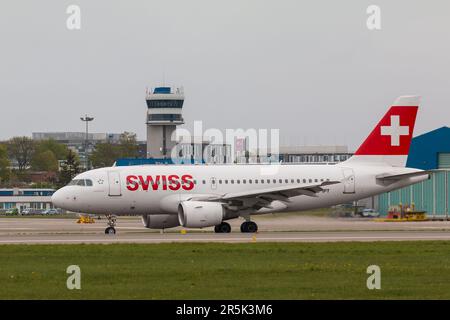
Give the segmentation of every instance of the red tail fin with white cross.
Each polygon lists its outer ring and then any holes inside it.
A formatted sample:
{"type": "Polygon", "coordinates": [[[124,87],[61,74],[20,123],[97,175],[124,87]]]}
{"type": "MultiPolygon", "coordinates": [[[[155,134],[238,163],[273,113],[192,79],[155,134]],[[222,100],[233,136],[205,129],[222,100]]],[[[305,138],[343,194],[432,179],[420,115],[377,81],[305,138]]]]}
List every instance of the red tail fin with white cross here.
{"type": "Polygon", "coordinates": [[[416,116],[421,98],[417,96],[403,96],[398,98],[395,102],[354,154],[348,161],[353,162],[384,163],[388,165],[399,167],[405,167],[414,128],[416,116]]]}

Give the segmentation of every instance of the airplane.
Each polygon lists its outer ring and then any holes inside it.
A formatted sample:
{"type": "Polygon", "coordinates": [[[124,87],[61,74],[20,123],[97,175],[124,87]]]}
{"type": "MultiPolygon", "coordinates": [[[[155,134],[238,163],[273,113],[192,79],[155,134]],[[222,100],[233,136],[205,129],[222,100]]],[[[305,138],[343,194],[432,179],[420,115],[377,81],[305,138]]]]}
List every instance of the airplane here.
{"type": "Polygon", "coordinates": [[[198,228],[213,227],[216,233],[231,233],[231,225],[225,221],[240,217],[244,219],[239,231],[246,233],[256,233],[259,226],[250,218],[255,215],[279,212],[295,212],[353,202],[420,182],[429,178],[429,171],[405,167],[420,100],[419,96],[401,96],[393,104],[354,154],[348,160],[332,165],[264,165],[260,164],[198,165],[152,165],[112,167],[91,170],[78,175],[66,186],[56,191],[51,198],[54,206],[75,212],[92,213],[106,215],[108,220],[105,234],[116,234],[116,215],[141,215],[144,227],[152,229],[163,229],[181,226],[187,228],[198,228]]]}

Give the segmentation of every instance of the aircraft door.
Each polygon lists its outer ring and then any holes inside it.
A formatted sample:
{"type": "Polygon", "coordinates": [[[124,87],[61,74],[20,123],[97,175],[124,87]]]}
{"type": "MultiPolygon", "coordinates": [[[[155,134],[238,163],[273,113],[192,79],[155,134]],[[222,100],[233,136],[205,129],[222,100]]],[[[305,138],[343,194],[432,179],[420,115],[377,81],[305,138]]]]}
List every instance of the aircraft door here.
{"type": "Polygon", "coordinates": [[[343,171],[344,181],[344,194],[351,194],[355,193],[355,177],[353,169],[349,168],[343,168],[342,171],[343,171]]]}
{"type": "Polygon", "coordinates": [[[121,196],[121,186],[120,173],[116,171],[110,171],[108,172],[109,186],[109,196],[121,196]]]}

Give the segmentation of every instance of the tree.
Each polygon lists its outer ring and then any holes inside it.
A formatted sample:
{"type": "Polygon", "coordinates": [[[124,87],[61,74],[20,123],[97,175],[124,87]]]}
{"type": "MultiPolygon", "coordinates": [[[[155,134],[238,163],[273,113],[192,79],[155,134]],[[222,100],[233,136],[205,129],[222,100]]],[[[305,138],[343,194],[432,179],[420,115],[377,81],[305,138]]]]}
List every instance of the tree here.
{"type": "Polygon", "coordinates": [[[59,167],[58,160],[66,159],[69,150],[66,145],[61,144],[52,139],[47,140],[42,140],[36,143],[35,147],[35,151],[32,158],[30,163],[33,170],[40,171],[46,171],[57,172],[59,167]]]}
{"type": "Polygon", "coordinates": [[[31,163],[31,168],[34,170],[38,171],[42,171],[57,172],[58,170],[59,164],[58,166],[58,161],[55,155],[51,150],[47,150],[47,151],[40,152],[38,153],[36,152],[33,157],[31,163]]]}
{"type": "Polygon", "coordinates": [[[108,167],[113,165],[117,158],[120,158],[120,146],[116,144],[108,143],[99,143],[95,146],[95,150],[92,153],[90,159],[93,167],[95,168],[104,167],[108,167]]]}
{"type": "Polygon", "coordinates": [[[7,145],[8,151],[10,158],[16,160],[20,171],[26,170],[29,165],[35,150],[35,142],[31,138],[25,137],[14,137],[8,141],[7,145]]]}
{"type": "Polygon", "coordinates": [[[36,145],[36,154],[42,153],[47,151],[51,151],[53,153],[57,160],[61,160],[66,159],[69,150],[67,146],[56,141],[52,139],[47,139],[49,140],[43,140],[39,141],[36,145]]]}
{"type": "Polygon", "coordinates": [[[131,158],[138,157],[138,147],[136,138],[136,134],[127,132],[121,133],[119,144],[105,143],[100,143],[96,145],[94,150],[90,158],[92,164],[94,168],[104,167],[108,167],[113,165],[116,160],[120,158],[131,158]]]}
{"type": "Polygon", "coordinates": [[[136,135],[137,134],[124,131],[120,136],[120,144],[121,148],[120,155],[121,158],[133,158],[138,157],[138,147],[136,135]]]}
{"type": "Polygon", "coordinates": [[[80,164],[77,155],[70,150],[69,151],[65,160],[62,164],[59,179],[59,181],[61,185],[65,185],[69,183],[73,178],[75,176],[79,173],[81,172],[80,164]]]}
{"type": "Polygon", "coordinates": [[[9,181],[11,176],[10,163],[9,159],[8,158],[7,150],[6,146],[2,145],[0,145],[0,184],[9,181]]]}

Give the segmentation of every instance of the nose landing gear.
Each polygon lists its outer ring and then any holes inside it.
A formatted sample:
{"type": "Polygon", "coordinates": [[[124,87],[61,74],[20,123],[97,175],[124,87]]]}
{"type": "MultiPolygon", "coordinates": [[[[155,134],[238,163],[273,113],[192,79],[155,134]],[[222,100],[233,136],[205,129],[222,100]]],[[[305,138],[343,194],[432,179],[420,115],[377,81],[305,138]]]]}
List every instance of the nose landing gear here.
{"type": "Polygon", "coordinates": [[[108,227],[105,230],[105,234],[116,234],[116,228],[115,230],[116,222],[116,216],[110,215],[106,215],[107,221],[108,219],[107,223],[108,227]]]}

